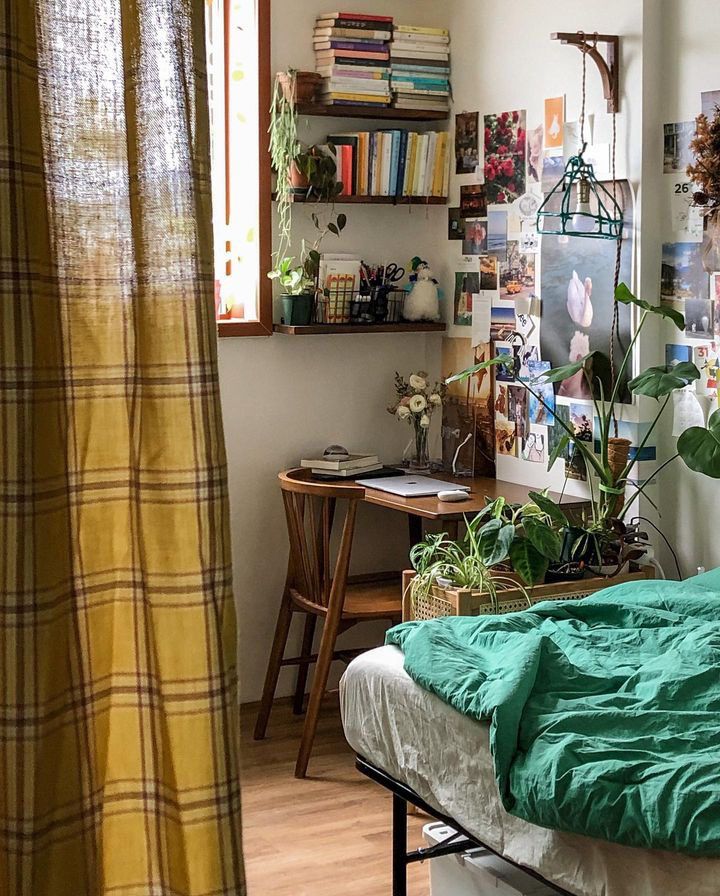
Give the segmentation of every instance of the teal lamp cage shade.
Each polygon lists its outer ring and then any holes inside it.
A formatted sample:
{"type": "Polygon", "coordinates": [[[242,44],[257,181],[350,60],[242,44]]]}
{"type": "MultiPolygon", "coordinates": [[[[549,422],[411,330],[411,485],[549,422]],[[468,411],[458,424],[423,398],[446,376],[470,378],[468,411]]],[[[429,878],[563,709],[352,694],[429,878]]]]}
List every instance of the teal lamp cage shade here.
{"type": "Polygon", "coordinates": [[[561,179],[546,197],[537,214],[537,228],[540,233],[587,238],[620,240],[623,228],[623,212],[614,197],[595,176],[593,166],[583,159],[584,146],[579,154],[569,159],[561,179]]]}

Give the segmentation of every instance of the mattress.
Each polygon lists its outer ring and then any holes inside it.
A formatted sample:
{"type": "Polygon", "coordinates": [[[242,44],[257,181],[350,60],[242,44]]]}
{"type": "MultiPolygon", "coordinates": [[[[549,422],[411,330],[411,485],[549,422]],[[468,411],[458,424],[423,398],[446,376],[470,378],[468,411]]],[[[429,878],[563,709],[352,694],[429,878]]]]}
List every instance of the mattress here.
{"type": "Polygon", "coordinates": [[[366,652],[351,662],[340,683],[341,711],[346,738],[356,753],[411,788],[430,805],[451,818],[492,849],[529,868],[577,896],[673,896],[686,893],[695,896],[717,896],[720,891],[720,859],[694,857],[657,850],[639,849],[539,827],[505,813],[499,799],[489,747],[489,725],[464,716],[418,685],[403,670],[403,654],[397,647],[387,646],[366,652]]]}

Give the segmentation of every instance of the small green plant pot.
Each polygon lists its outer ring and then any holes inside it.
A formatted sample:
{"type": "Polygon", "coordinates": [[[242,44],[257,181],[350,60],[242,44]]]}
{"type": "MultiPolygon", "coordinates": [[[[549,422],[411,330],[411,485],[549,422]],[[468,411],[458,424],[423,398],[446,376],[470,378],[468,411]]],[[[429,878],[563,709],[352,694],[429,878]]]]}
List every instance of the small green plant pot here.
{"type": "Polygon", "coordinates": [[[315,297],[314,292],[306,292],[298,295],[289,295],[285,294],[281,295],[282,311],[282,321],[285,325],[292,326],[305,326],[311,324],[313,314],[315,297]]]}

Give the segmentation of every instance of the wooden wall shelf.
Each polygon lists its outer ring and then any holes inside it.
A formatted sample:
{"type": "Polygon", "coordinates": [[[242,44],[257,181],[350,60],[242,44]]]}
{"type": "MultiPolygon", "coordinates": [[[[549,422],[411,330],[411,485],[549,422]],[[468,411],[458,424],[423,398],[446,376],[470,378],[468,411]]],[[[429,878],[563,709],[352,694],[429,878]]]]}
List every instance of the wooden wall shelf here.
{"type": "Polygon", "coordinates": [[[449,111],[402,109],[381,106],[379,107],[358,105],[332,106],[319,103],[311,103],[296,105],[296,111],[299,116],[317,116],[341,118],[352,118],[422,122],[445,121],[449,118],[449,111]]]}
{"type": "Polygon", "coordinates": [[[329,334],[391,333],[434,332],[444,332],[446,328],[445,323],[421,322],[402,322],[404,323],[380,324],[314,324],[303,326],[295,326],[280,324],[275,324],[273,330],[277,333],[294,336],[329,334]]]}
{"type": "MultiPolygon", "coordinates": [[[[291,203],[316,203],[321,202],[325,204],[361,204],[394,205],[446,205],[448,201],[447,197],[421,196],[366,196],[360,195],[338,196],[333,201],[320,200],[315,197],[307,197],[301,194],[291,196],[291,203]]],[[[273,201],[276,201],[276,195],[273,193],[273,201]]]]}

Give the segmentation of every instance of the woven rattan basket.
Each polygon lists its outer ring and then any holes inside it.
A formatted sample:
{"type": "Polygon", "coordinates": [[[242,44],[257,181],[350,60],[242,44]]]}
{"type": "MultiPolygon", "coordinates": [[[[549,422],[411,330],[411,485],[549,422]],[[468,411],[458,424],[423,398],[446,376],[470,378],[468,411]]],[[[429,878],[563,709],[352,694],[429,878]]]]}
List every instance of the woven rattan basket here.
{"type": "Polygon", "coordinates": [[[519,611],[528,607],[528,600],[533,604],[547,600],[577,600],[616,584],[632,581],[638,581],[653,577],[653,569],[648,567],[638,572],[631,572],[610,578],[594,577],[583,579],[578,581],[539,585],[527,589],[527,598],[520,588],[507,590],[499,593],[497,607],[493,607],[490,595],[486,592],[468,589],[444,589],[434,585],[429,595],[412,598],[410,586],[415,572],[411,570],[403,572],[403,621],[424,620],[448,616],[472,616],[519,611]]]}

